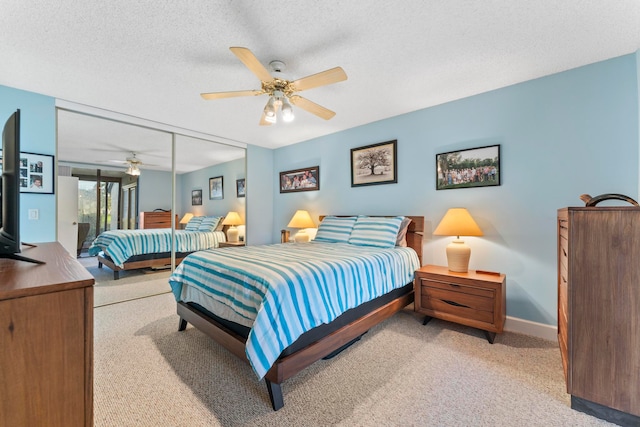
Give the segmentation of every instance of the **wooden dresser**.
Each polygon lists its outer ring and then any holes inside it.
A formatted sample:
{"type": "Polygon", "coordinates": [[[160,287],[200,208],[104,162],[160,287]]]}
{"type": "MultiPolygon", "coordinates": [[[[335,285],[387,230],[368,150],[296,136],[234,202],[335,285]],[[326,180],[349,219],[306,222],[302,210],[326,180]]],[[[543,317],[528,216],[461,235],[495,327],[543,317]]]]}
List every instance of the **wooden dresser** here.
{"type": "Polygon", "coordinates": [[[640,207],[571,207],[558,210],[558,338],[568,392],[571,396],[572,408],[624,425],[640,425],[640,207]]]}
{"type": "Polygon", "coordinates": [[[34,248],[23,247],[22,255],[47,262],[42,265],[7,259],[0,260],[0,426],[53,426],[68,427],[93,425],[93,290],[94,278],[58,242],[50,243],[40,243],[34,248]]]}
{"type": "MultiPolygon", "coordinates": [[[[171,228],[171,212],[155,211],[150,212],[141,212],[139,220],[139,229],[165,228],[171,228]]],[[[179,220],[177,214],[174,217],[175,224],[175,228],[178,229],[179,227],[179,220]]]]}

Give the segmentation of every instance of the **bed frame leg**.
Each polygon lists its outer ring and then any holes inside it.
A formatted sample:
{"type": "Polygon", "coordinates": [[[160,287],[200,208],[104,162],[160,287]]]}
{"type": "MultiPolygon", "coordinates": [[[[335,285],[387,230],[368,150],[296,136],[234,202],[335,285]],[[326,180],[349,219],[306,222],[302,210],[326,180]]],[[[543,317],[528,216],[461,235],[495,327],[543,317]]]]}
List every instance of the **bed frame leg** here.
{"type": "Polygon", "coordinates": [[[183,331],[186,329],[188,322],[185,320],[181,318],[179,320],[179,324],[178,331],[183,331]]]}
{"type": "Polygon", "coordinates": [[[277,383],[273,383],[269,380],[265,379],[271,402],[274,411],[281,409],[284,405],[281,384],[277,383]]]}
{"type": "Polygon", "coordinates": [[[119,271],[114,271],[113,274],[114,280],[119,280],[119,271]]]}
{"type": "Polygon", "coordinates": [[[102,262],[98,262],[98,268],[100,268],[100,270],[103,266],[102,262]]]}

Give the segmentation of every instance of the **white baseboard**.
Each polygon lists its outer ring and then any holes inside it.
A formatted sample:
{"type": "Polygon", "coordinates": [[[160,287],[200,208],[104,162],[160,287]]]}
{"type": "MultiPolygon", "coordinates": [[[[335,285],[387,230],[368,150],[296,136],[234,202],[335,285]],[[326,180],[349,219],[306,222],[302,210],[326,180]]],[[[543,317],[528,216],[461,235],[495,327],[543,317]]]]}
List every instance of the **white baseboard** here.
{"type": "Polygon", "coordinates": [[[557,342],[557,327],[550,325],[534,322],[518,318],[507,316],[505,321],[504,330],[507,331],[529,335],[557,342]]]}

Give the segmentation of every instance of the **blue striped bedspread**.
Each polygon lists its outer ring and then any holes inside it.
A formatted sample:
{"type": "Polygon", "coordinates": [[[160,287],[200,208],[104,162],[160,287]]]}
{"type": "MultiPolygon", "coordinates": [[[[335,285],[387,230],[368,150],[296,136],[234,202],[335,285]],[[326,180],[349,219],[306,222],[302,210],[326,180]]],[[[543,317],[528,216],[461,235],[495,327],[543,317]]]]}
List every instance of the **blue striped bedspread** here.
{"type": "Polygon", "coordinates": [[[185,258],[169,279],[176,301],[182,301],[183,288],[196,287],[244,318],[254,320],[246,344],[246,355],[258,377],[263,378],[282,351],[305,332],[319,325],[330,322],[347,310],[410,283],[420,265],[416,252],[409,247],[378,248],[340,243],[309,242],[226,248],[194,253],[185,258]]]}
{"type": "MultiPolygon", "coordinates": [[[[105,231],[96,238],[89,249],[89,254],[94,256],[102,251],[111,258],[116,265],[122,268],[125,261],[132,256],[156,253],[171,252],[171,228],[161,229],[121,230],[105,231]]],[[[222,231],[203,232],[175,230],[176,252],[190,252],[218,247],[218,243],[226,241],[225,235],[222,231]]]]}

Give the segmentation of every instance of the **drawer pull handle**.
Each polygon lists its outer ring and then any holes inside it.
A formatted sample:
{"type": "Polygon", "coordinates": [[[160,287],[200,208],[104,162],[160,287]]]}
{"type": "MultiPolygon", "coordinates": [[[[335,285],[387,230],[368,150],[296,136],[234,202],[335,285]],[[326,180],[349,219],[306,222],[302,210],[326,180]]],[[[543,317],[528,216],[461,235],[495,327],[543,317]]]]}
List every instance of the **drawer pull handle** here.
{"type": "Polygon", "coordinates": [[[444,302],[450,305],[460,307],[469,308],[471,307],[455,302],[456,301],[445,300],[441,300],[444,302]]]}

